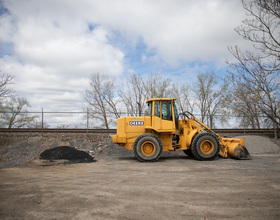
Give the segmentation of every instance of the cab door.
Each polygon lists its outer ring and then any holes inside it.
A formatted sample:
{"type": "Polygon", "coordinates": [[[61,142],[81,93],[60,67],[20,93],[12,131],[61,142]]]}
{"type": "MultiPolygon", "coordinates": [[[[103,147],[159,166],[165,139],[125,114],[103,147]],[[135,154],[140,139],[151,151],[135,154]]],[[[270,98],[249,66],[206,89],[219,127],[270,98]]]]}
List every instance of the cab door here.
{"type": "Polygon", "coordinates": [[[173,120],[174,116],[174,112],[172,102],[171,100],[158,100],[154,101],[154,111],[152,117],[152,125],[153,129],[159,132],[175,132],[175,121],[173,120]]]}
{"type": "Polygon", "coordinates": [[[159,100],[157,100],[153,102],[154,104],[152,119],[152,125],[153,129],[157,131],[161,130],[162,126],[161,115],[161,104],[159,100]]]}
{"type": "Polygon", "coordinates": [[[161,132],[173,132],[175,128],[175,124],[173,118],[173,108],[172,101],[170,100],[162,100],[161,103],[161,117],[162,121],[161,132]]]}

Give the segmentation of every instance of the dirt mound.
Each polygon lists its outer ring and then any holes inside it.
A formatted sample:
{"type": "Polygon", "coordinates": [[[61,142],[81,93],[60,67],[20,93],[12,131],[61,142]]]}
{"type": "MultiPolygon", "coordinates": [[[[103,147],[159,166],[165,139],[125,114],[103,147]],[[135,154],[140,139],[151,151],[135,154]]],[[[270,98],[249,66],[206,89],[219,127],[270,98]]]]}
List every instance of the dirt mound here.
{"type": "MultiPolygon", "coordinates": [[[[5,168],[19,166],[27,164],[32,161],[36,160],[40,160],[40,156],[44,151],[55,148],[59,146],[68,146],[86,152],[92,151],[92,145],[93,145],[92,141],[85,138],[81,139],[81,138],[77,139],[70,137],[26,137],[15,141],[11,141],[15,138],[11,137],[5,139],[7,139],[4,143],[0,136],[0,169],[5,168]]],[[[60,159],[58,163],[69,163],[68,159],[62,162],[63,159],[60,159]]]]}
{"type": "Polygon", "coordinates": [[[261,136],[251,135],[247,135],[245,136],[238,136],[238,138],[245,138],[245,145],[248,150],[250,154],[271,154],[280,153],[280,141],[278,140],[274,140],[274,139],[261,136]]]}
{"type": "MultiPolygon", "coordinates": [[[[55,160],[60,162],[61,164],[64,159],[67,164],[70,161],[90,162],[95,159],[97,160],[109,157],[134,157],[133,151],[131,151],[112,143],[110,135],[107,136],[89,137],[72,136],[66,137],[34,137],[20,138],[8,137],[5,139],[0,136],[0,169],[10,167],[20,166],[35,160],[39,162],[46,153],[48,155],[47,160],[55,160]],[[94,158],[90,156],[94,154],[94,158]],[[61,147],[57,149],[58,146],[62,146],[61,147]]],[[[238,137],[245,138],[245,144],[250,154],[280,154],[280,139],[276,140],[271,138],[267,138],[262,136],[247,135],[238,137]]],[[[163,152],[162,157],[185,156],[185,154],[181,151],[177,151],[173,152],[163,152]]]]}
{"type": "Polygon", "coordinates": [[[88,153],[84,151],[78,150],[72,147],[66,146],[61,146],[46,150],[40,154],[40,159],[48,160],[52,161],[53,160],[68,160],[72,162],[82,163],[83,162],[95,162],[94,158],[88,153]]]}

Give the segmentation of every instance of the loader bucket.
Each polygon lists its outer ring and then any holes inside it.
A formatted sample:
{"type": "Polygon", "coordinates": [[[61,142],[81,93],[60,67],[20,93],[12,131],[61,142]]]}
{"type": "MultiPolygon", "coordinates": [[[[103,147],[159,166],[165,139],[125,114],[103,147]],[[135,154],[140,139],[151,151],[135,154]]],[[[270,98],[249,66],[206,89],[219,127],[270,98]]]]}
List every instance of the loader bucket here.
{"type": "Polygon", "coordinates": [[[250,160],[251,158],[251,157],[247,149],[244,145],[244,138],[222,138],[221,145],[224,145],[228,151],[229,152],[227,152],[230,157],[238,159],[245,159],[250,160]]]}

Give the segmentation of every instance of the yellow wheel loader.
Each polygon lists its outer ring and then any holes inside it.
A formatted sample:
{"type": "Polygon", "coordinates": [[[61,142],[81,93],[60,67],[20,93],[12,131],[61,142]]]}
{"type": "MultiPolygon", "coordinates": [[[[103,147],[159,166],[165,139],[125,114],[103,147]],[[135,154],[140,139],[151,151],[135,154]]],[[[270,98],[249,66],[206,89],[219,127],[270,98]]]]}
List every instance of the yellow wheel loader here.
{"type": "Polygon", "coordinates": [[[168,152],[178,150],[183,150],[188,156],[193,157],[199,160],[214,160],[219,153],[224,158],[232,157],[238,159],[251,159],[250,155],[244,144],[244,139],[236,138],[224,138],[217,134],[191,114],[188,112],[183,112],[180,120],[176,108],[175,99],[169,98],[154,98],[147,100],[149,108],[149,116],[141,117],[131,117],[131,116],[119,118],[117,122],[117,135],[112,135],[113,143],[116,143],[129,150],[133,150],[136,158],[140,161],[145,162],[153,162],[158,160],[162,152],[164,151],[168,152]]]}

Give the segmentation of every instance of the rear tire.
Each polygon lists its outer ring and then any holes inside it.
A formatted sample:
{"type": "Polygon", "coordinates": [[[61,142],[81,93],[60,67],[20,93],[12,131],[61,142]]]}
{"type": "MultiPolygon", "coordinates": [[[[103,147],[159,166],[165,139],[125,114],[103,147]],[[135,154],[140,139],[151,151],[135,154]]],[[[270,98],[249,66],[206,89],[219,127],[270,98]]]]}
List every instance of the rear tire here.
{"type": "Polygon", "coordinates": [[[210,133],[200,133],[202,134],[198,134],[193,140],[191,146],[191,151],[194,157],[199,160],[213,160],[216,158],[220,151],[220,144],[218,139],[214,134],[210,133]]]}
{"type": "Polygon", "coordinates": [[[134,152],[135,156],[139,161],[144,162],[154,162],[158,160],[162,152],[163,148],[162,143],[159,137],[151,133],[147,133],[140,135],[135,141],[133,147],[134,152]]]}

